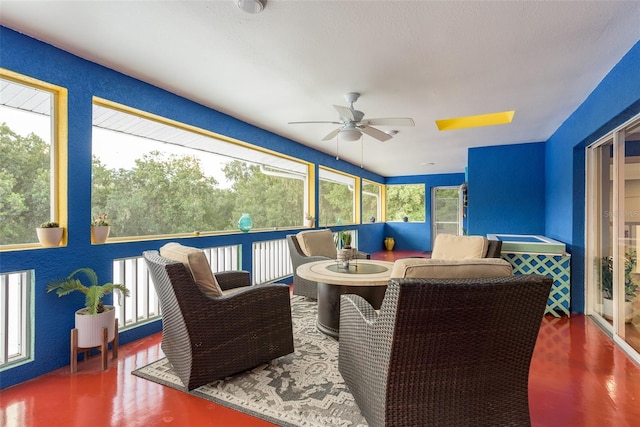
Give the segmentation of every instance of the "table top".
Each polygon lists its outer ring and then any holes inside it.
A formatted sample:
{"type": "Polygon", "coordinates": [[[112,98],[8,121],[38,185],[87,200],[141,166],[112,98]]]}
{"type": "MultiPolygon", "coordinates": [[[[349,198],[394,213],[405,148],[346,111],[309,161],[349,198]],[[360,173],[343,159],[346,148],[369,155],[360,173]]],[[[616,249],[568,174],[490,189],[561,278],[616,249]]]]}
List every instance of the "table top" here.
{"type": "Polygon", "coordinates": [[[339,268],[337,260],[329,260],[306,263],[297,268],[297,274],[301,277],[305,279],[323,283],[339,285],[358,286],[387,285],[394,262],[360,259],[356,260],[351,260],[350,265],[348,270],[339,268]],[[368,270],[374,271],[369,274],[368,270]]]}

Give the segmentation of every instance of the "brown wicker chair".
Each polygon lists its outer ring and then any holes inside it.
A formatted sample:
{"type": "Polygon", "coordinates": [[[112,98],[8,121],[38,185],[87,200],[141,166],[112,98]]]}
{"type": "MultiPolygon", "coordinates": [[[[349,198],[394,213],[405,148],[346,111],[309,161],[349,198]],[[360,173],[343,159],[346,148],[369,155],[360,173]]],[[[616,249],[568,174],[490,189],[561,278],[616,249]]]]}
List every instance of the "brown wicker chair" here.
{"type": "Polygon", "coordinates": [[[343,295],[341,301],[339,356],[339,370],[370,426],[530,426],[528,399],[528,379],[530,363],[552,282],[548,276],[523,275],[497,278],[471,279],[391,279],[379,314],[363,299],[355,295],[343,295]]]}
{"type": "MultiPolygon", "coordinates": [[[[299,266],[303,264],[316,261],[320,261],[332,259],[332,258],[324,256],[308,256],[302,251],[296,235],[287,235],[286,238],[293,268],[293,294],[308,297],[306,298],[317,299],[317,282],[307,280],[298,276],[296,271],[299,266]]],[[[358,251],[356,258],[367,259],[371,258],[369,253],[358,251]]]]}
{"type": "Polygon", "coordinates": [[[250,286],[249,272],[241,271],[215,273],[216,278],[222,290],[245,286],[236,292],[213,298],[205,295],[200,291],[191,274],[183,264],[160,256],[157,251],[147,251],[143,253],[161,304],[163,319],[162,350],[187,389],[191,390],[205,384],[254,367],[294,351],[289,288],[284,284],[250,286]]]}

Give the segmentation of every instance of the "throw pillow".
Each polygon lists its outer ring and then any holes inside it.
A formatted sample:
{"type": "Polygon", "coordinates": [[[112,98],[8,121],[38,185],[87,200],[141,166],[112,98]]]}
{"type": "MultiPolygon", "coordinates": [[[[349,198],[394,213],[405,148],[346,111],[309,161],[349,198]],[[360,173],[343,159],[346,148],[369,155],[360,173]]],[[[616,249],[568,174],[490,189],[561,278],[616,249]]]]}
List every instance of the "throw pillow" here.
{"type": "Polygon", "coordinates": [[[207,259],[204,253],[201,249],[184,246],[173,242],[167,244],[160,248],[160,256],[183,263],[191,273],[195,282],[203,293],[210,297],[218,297],[224,295],[215,277],[212,272],[207,259]]]}
{"type": "Polygon", "coordinates": [[[300,231],[296,236],[300,247],[303,253],[307,256],[322,256],[333,259],[337,259],[337,251],[331,230],[327,229],[321,230],[300,231]]]}

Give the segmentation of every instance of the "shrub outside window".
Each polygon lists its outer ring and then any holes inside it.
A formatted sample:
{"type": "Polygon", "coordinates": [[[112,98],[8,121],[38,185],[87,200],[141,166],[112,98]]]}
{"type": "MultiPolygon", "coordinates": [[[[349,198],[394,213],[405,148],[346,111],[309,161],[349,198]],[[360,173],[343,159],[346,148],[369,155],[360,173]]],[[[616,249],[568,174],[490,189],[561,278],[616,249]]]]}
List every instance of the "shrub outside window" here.
{"type": "Polygon", "coordinates": [[[402,221],[406,220],[412,222],[425,222],[425,188],[424,184],[403,184],[401,185],[388,185],[386,188],[386,217],[387,221],[402,221]]]}

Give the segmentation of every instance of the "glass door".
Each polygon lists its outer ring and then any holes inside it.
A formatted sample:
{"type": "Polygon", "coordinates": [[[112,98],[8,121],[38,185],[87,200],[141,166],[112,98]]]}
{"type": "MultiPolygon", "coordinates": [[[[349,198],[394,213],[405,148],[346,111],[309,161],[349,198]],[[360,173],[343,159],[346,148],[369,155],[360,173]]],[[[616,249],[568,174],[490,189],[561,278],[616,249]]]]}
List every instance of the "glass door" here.
{"type": "Polygon", "coordinates": [[[620,139],[624,152],[624,212],[623,237],[620,241],[623,248],[620,255],[624,257],[624,262],[619,263],[620,270],[618,284],[613,300],[617,306],[617,321],[616,327],[618,335],[637,352],[640,352],[640,290],[638,284],[640,284],[640,268],[637,257],[640,253],[640,123],[623,129],[616,136],[620,139]]]}
{"type": "Polygon", "coordinates": [[[586,312],[613,334],[614,340],[635,359],[640,360],[640,264],[637,259],[640,254],[640,116],[626,124],[589,147],[587,151],[587,200],[586,237],[587,241],[586,276],[586,312]]]}

